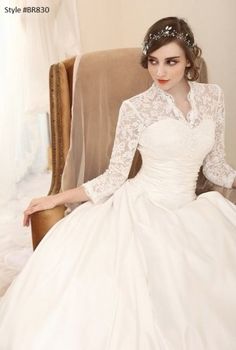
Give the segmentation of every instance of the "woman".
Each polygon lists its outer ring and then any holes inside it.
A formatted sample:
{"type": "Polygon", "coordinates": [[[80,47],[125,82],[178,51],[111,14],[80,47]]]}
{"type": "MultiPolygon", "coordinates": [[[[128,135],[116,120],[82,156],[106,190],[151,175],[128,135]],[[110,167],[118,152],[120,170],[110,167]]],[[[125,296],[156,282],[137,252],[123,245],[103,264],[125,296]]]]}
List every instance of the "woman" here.
{"type": "Polygon", "coordinates": [[[205,176],[216,184],[230,188],[236,186],[236,172],[224,160],[224,105],[222,90],[216,84],[201,84],[194,81],[198,75],[196,60],[200,54],[189,26],[181,18],[169,17],[158,21],[149,29],[144,41],[142,60],[143,67],[148,69],[154,81],[148,90],[123,102],[121,106],[109,168],[101,175],[77,188],[53,196],[34,199],[25,211],[24,224],[29,226],[29,217],[33,212],[52,207],[62,203],[86,201],[52,228],[40,244],[20,274],[12,284],[0,305],[0,350],[65,350],[106,350],[233,350],[236,346],[236,275],[236,207],[216,191],[195,196],[195,189],[199,169],[202,164],[205,176]],[[137,147],[142,154],[142,168],[134,178],[127,180],[134,153],[137,147]]]}

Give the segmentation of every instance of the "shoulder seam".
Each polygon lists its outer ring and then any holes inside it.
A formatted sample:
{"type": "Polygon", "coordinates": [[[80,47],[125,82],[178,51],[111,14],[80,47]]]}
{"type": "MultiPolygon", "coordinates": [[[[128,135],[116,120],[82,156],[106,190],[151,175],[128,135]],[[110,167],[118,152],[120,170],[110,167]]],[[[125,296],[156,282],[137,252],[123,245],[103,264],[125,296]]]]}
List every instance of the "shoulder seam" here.
{"type": "Polygon", "coordinates": [[[136,108],[134,106],[132,102],[128,99],[128,100],[123,101],[128,104],[139,117],[140,115],[140,114],[136,108]]]}

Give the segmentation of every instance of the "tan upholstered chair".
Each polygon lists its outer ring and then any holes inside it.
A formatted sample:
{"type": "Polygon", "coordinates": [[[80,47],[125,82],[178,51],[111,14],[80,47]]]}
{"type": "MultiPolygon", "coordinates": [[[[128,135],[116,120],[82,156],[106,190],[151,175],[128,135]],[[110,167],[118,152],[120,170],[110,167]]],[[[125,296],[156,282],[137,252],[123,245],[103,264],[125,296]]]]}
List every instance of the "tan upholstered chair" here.
{"type": "MultiPolygon", "coordinates": [[[[84,176],[84,182],[102,173],[107,167],[112,147],[112,142],[107,140],[100,145],[94,136],[99,118],[106,128],[108,118],[113,118],[112,130],[108,130],[109,135],[114,136],[119,107],[122,101],[147,89],[151,84],[151,80],[147,71],[139,65],[140,49],[136,48],[126,48],[84,54],[81,58],[78,67],[77,75],[73,75],[75,57],[51,66],[50,71],[50,107],[52,154],[52,180],[49,195],[58,193],[61,189],[61,179],[70,144],[71,125],[72,87],[75,86],[75,93],[79,95],[78,103],[84,106],[77,106],[77,110],[82,108],[87,124],[86,133],[84,137],[86,157],[84,176]],[[99,149],[99,166],[93,169],[93,165],[96,161],[94,148],[99,149]],[[104,105],[104,100],[106,105],[98,118],[98,112],[104,105]]],[[[46,233],[54,224],[64,216],[65,206],[60,206],[55,208],[35,213],[31,218],[33,246],[35,248],[46,233]]],[[[210,184],[200,171],[197,188],[197,194],[210,190],[216,189],[232,201],[236,202],[236,190],[229,190],[210,184]]],[[[129,177],[134,177],[141,165],[141,158],[138,150],[134,158],[129,177]]],[[[199,82],[207,82],[206,65],[202,59],[199,82]]],[[[79,139],[74,149],[80,154],[79,139]]],[[[77,186],[74,179],[74,187],[77,186]]]]}

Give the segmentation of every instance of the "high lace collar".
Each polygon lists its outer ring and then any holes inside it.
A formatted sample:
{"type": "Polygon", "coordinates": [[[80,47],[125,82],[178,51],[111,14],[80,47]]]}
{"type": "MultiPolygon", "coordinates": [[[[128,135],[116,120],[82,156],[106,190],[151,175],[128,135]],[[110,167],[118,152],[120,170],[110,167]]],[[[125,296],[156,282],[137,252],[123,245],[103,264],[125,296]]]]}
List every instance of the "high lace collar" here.
{"type": "MultiPolygon", "coordinates": [[[[152,88],[155,90],[160,94],[170,100],[174,103],[175,103],[174,97],[169,93],[166,91],[162,89],[154,82],[153,81],[152,88]]],[[[195,83],[191,81],[187,81],[190,89],[187,95],[187,99],[190,101],[191,101],[193,97],[194,84],[195,83]]]]}
{"type": "Polygon", "coordinates": [[[188,81],[188,82],[190,89],[187,95],[187,98],[190,104],[190,109],[186,115],[184,115],[182,111],[177,106],[173,96],[169,93],[165,91],[158,86],[157,86],[155,82],[153,82],[152,87],[154,94],[158,94],[160,96],[165,97],[167,101],[171,104],[175,112],[179,117],[185,121],[189,122],[190,126],[194,124],[195,113],[196,109],[194,98],[194,82],[190,81],[188,81]]]}

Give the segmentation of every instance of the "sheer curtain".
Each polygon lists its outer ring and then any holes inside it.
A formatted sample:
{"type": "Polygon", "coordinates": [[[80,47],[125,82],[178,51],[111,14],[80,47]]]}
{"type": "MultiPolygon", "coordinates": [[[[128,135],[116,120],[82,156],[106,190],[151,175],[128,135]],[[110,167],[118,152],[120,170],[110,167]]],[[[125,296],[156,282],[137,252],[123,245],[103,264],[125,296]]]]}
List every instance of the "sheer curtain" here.
{"type": "Polygon", "coordinates": [[[80,49],[78,14],[76,0],[37,0],[37,6],[50,8],[48,13],[5,13],[5,7],[18,7],[22,9],[26,6],[32,7],[32,1],[28,0],[14,1],[1,0],[0,9],[0,43],[1,47],[0,64],[3,76],[0,89],[1,98],[0,139],[0,157],[1,161],[0,182],[0,205],[4,205],[14,196],[16,183],[20,181],[27,173],[43,171],[47,165],[48,129],[49,96],[48,85],[48,72],[51,64],[79,53],[80,49]]]}
{"type": "Polygon", "coordinates": [[[45,191],[42,195],[47,192],[45,173],[48,164],[47,153],[49,140],[48,131],[49,98],[48,79],[49,68],[51,64],[69,57],[76,55],[80,52],[80,45],[78,15],[76,0],[39,0],[35,1],[21,0],[0,0],[0,67],[1,71],[0,88],[0,220],[0,296],[4,292],[15,276],[20,270],[29,256],[32,252],[31,248],[30,229],[22,227],[22,212],[28,202],[38,193],[40,181],[45,191]],[[5,7],[9,7],[37,6],[49,7],[49,13],[5,13],[5,7]]]}

